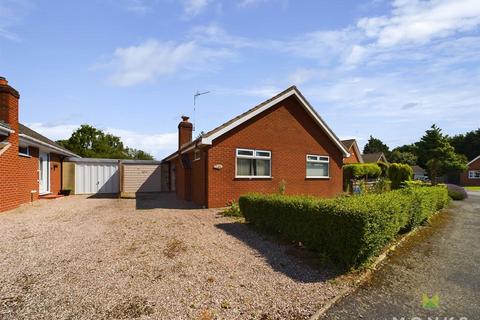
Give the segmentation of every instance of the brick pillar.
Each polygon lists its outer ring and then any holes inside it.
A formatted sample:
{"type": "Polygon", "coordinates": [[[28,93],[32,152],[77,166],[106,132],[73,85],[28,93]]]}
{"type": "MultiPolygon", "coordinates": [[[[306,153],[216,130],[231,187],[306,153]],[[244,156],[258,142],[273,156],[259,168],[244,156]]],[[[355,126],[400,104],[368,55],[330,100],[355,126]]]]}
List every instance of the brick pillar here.
{"type": "Polygon", "coordinates": [[[0,134],[0,141],[8,142],[9,146],[5,150],[0,156],[0,211],[8,210],[17,207],[20,203],[18,186],[19,170],[18,147],[19,143],[18,130],[18,106],[19,94],[15,89],[10,86],[5,78],[0,77],[0,121],[8,125],[14,132],[5,136],[0,134]]]}

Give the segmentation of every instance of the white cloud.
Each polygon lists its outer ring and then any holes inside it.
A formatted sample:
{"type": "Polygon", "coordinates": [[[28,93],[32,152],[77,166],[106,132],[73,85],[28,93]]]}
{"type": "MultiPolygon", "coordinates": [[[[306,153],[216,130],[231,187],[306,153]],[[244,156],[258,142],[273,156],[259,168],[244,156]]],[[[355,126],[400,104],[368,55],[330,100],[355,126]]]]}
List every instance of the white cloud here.
{"type": "Polygon", "coordinates": [[[183,0],[184,10],[186,15],[192,17],[202,13],[211,2],[211,0],[183,0]]]}
{"type": "Polygon", "coordinates": [[[315,76],[316,72],[315,70],[311,69],[304,68],[300,68],[296,70],[291,74],[290,74],[288,78],[291,83],[295,85],[299,85],[304,83],[310,80],[315,76]]]}
{"type": "Polygon", "coordinates": [[[431,40],[448,36],[458,32],[472,30],[476,28],[480,25],[480,2],[476,0],[433,0],[429,1],[413,0],[397,0],[393,2],[393,10],[391,16],[369,17],[360,19],[357,25],[360,29],[364,30],[367,36],[374,39],[379,46],[384,47],[392,46],[409,43],[425,43],[431,40]]]}
{"type": "Polygon", "coordinates": [[[123,8],[127,11],[131,12],[138,15],[144,15],[152,11],[152,1],[140,0],[124,0],[123,3],[123,8]]]}
{"type": "MultiPolygon", "coordinates": [[[[107,128],[104,131],[120,137],[125,146],[142,150],[152,154],[157,159],[161,159],[172,152],[176,150],[178,141],[177,133],[141,133],[129,130],[114,128],[107,128]]],[[[64,139],[68,139],[74,131],[81,126],[78,124],[50,124],[35,122],[37,123],[28,123],[27,126],[54,141],[64,139]]]]}
{"type": "Polygon", "coordinates": [[[3,38],[16,41],[20,40],[20,36],[10,30],[14,26],[20,24],[31,9],[32,6],[29,0],[0,0],[0,38],[3,38]]]}
{"type": "Polygon", "coordinates": [[[162,77],[178,73],[186,75],[196,71],[210,71],[216,67],[211,62],[216,62],[232,54],[227,49],[217,48],[211,48],[200,45],[194,41],[190,41],[181,43],[169,42],[162,42],[152,39],[144,42],[137,46],[116,49],[110,62],[102,65],[112,71],[110,78],[111,82],[115,85],[122,86],[129,86],[145,82],[150,82],[162,77]]]}

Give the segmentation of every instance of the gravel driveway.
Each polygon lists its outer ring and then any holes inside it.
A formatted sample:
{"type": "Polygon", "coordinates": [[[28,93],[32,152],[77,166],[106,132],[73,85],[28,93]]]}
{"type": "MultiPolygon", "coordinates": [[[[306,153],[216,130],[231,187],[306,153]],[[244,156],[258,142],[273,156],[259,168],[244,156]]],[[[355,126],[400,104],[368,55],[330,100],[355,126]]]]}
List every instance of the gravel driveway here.
{"type": "Polygon", "coordinates": [[[192,209],[185,203],[175,202],[171,195],[162,195],[161,200],[138,202],[133,199],[95,199],[79,196],[73,196],[55,200],[43,200],[0,215],[0,319],[258,319],[305,319],[338,293],[347,283],[333,276],[333,272],[306,264],[305,257],[298,257],[295,249],[258,234],[247,226],[231,219],[219,216],[216,210],[192,209]],[[154,208],[143,211],[135,208],[154,208]]]}

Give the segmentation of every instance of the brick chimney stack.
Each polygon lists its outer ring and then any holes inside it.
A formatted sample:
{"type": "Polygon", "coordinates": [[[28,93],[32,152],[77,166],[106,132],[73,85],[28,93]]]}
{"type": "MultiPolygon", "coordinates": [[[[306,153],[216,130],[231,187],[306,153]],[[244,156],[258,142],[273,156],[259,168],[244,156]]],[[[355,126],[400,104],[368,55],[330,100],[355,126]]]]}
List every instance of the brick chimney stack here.
{"type": "Polygon", "coordinates": [[[179,150],[182,145],[183,145],[192,141],[192,136],[193,126],[191,122],[189,122],[189,117],[187,116],[182,116],[182,121],[179,123],[178,128],[178,138],[179,146],[178,144],[179,150]]]}
{"type": "Polygon", "coordinates": [[[16,132],[18,132],[18,107],[19,93],[13,88],[9,85],[7,80],[3,77],[0,77],[0,120],[8,124],[10,128],[16,132]]]}

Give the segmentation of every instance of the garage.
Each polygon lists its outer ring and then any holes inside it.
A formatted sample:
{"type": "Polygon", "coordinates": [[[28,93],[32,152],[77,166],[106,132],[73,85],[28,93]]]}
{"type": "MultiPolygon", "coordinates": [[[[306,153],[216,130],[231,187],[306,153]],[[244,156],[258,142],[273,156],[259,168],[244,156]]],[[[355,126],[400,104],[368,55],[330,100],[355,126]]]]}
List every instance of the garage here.
{"type": "Polygon", "coordinates": [[[137,193],[147,193],[162,192],[162,167],[161,162],[157,161],[143,160],[123,160],[121,164],[121,191],[123,196],[134,195],[137,193]]]}
{"type": "Polygon", "coordinates": [[[120,191],[120,173],[119,169],[120,165],[119,160],[113,159],[97,159],[75,158],[70,158],[63,164],[63,184],[65,189],[70,189],[72,194],[118,194],[120,191]]]}

